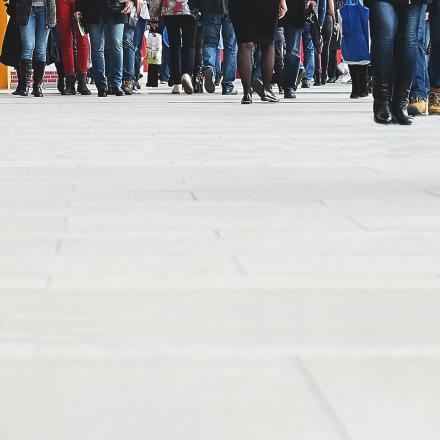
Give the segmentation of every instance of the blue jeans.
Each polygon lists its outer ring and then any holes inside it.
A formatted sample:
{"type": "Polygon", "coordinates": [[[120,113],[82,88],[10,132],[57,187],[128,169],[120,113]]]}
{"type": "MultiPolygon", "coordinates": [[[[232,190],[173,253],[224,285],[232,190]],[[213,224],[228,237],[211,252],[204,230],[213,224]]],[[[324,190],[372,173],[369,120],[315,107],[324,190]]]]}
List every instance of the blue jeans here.
{"type": "Polygon", "coordinates": [[[123,78],[135,80],[135,47],[134,40],[135,28],[127,24],[124,25],[123,40],[123,78]]]}
{"type": "Polygon", "coordinates": [[[426,25],[425,16],[427,8],[427,5],[423,5],[420,14],[420,19],[418,31],[418,46],[416,67],[413,74],[410,98],[420,98],[426,101],[429,91],[429,83],[428,68],[426,56],[427,41],[426,38],[426,25]]]}
{"type": "Polygon", "coordinates": [[[433,0],[430,14],[431,20],[430,26],[431,36],[431,45],[432,43],[430,58],[430,76],[431,88],[440,88],[440,0],[433,0]]]}
{"type": "Polygon", "coordinates": [[[236,78],[237,62],[237,44],[234,30],[229,15],[225,14],[210,14],[208,13],[203,15],[203,35],[204,39],[203,50],[203,69],[212,69],[215,74],[217,57],[221,33],[223,38],[224,54],[223,66],[222,71],[223,75],[222,86],[232,86],[236,78]]]}
{"type": "Polygon", "coordinates": [[[302,37],[304,54],[305,79],[310,82],[313,78],[315,67],[315,57],[313,41],[311,36],[310,29],[310,24],[306,23],[302,33],[302,37]]]}
{"type": "Polygon", "coordinates": [[[49,34],[49,30],[46,26],[46,6],[31,7],[31,9],[29,20],[27,25],[20,25],[20,31],[22,43],[21,59],[26,60],[33,60],[41,62],[46,62],[46,57],[47,43],[49,34]]]}
{"type": "Polygon", "coordinates": [[[284,33],[286,44],[286,53],[284,61],[283,82],[283,87],[285,90],[289,88],[297,89],[296,81],[297,79],[300,67],[300,46],[301,42],[302,28],[292,28],[284,27],[284,33]]]}
{"type": "Polygon", "coordinates": [[[135,30],[134,35],[135,57],[134,71],[135,73],[135,79],[139,78],[141,62],[142,57],[141,54],[142,47],[144,34],[146,29],[147,22],[148,21],[139,16],[135,30]]]}
{"type": "Polygon", "coordinates": [[[101,20],[99,24],[93,24],[89,25],[89,30],[91,46],[92,60],[95,83],[98,88],[107,88],[106,65],[104,53],[104,48],[107,40],[109,52],[109,58],[111,66],[107,71],[109,72],[109,80],[112,85],[116,87],[121,87],[122,83],[123,65],[123,42],[124,24],[115,23],[113,17],[109,15],[101,20]]]}
{"type": "Polygon", "coordinates": [[[392,84],[394,79],[394,84],[397,88],[405,90],[410,88],[412,77],[417,60],[418,40],[418,30],[420,18],[421,3],[403,4],[394,4],[379,0],[371,2],[370,9],[372,42],[371,47],[371,54],[374,78],[376,82],[392,84]]]}

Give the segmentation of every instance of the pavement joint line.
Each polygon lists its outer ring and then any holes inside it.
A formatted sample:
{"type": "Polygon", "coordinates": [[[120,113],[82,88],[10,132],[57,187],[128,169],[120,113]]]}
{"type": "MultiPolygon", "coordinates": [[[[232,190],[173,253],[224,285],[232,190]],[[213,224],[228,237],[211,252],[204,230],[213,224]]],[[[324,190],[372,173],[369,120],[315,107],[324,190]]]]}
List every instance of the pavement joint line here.
{"type": "Polygon", "coordinates": [[[354,218],[350,216],[347,216],[347,220],[348,218],[350,221],[361,229],[365,231],[370,231],[369,228],[362,224],[361,222],[354,218]]]}

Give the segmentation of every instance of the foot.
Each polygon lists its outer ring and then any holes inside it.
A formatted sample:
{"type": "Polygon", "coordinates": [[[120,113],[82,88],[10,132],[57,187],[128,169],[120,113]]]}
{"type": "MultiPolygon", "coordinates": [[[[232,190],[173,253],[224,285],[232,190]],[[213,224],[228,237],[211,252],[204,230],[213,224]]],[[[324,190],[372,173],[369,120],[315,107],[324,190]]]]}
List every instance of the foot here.
{"type": "Polygon", "coordinates": [[[254,76],[252,78],[252,90],[259,95],[259,96],[263,101],[264,95],[264,87],[262,82],[258,77],[254,76]]]}
{"type": "Polygon", "coordinates": [[[304,67],[300,67],[297,78],[296,83],[297,86],[302,83],[302,81],[305,75],[305,71],[304,67]]]}
{"type": "Polygon", "coordinates": [[[412,125],[414,121],[413,117],[409,116],[407,106],[397,106],[399,107],[394,107],[392,112],[393,120],[396,123],[400,125],[412,125]]]}
{"type": "Polygon", "coordinates": [[[32,93],[34,97],[41,98],[44,96],[43,93],[43,91],[42,84],[34,84],[33,89],[33,93],[32,93]]]}
{"type": "Polygon", "coordinates": [[[284,98],[287,99],[296,99],[296,94],[293,88],[287,88],[284,93],[284,98]]]}
{"type": "Polygon", "coordinates": [[[330,78],[327,80],[327,83],[334,83],[336,82],[336,78],[334,77],[330,78]]]}
{"type": "Polygon", "coordinates": [[[106,92],[108,96],[109,96],[116,94],[114,92],[114,88],[110,83],[107,87],[107,92],[106,92]]]}
{"type": "Polygon", "coordinates": [[[57,89],[61,95],[65,95],[65,89],[66,85],[65,84],[65,79],[63,76],[59,76],[57,82],[57,89]]]}
{"type": "Polygon", "coordinates": [[[204,75],[204,80],[205,90],[209,93],[214,93],[215,91],[215,81],[213,69],[209,68],[205,70],[204,75]]]}
{"type": "Polygon", "coordinates": [[[392,116],[390,110],[389,103],[385,101],[381,101],[376,99],[374,102],[374,108],[373,106],[374,115],[374,119],[376,123],[381,124],[389,124],[393,121],[392,116]]]}
{"type": "Polygon", "coordinates": [[[174,85],[172,90],[172,94],[180,95],[182,92],[182,86],[181,84],[178,84],[174,85]]]}
{"type": "Polygon", "coordinates": [[[64,95],[72,96],[76,95],[76,90],[75,86],[76,82],[76,76],[74,75],[67,75],[66,78],[66,84],[65,91],[64,95]]]}
{"type": "Polygon", "coordinates": [[[114,95],[120,97],[120,96],[124,96],[125,94],[123,90],[119,87],[113,86],[114,95]]]}
{"type": "Polygon", "coordinates": [[[413,97],[415,98],[411,98],[408,107],[408,111],[409,115],[413,116],[426,115],[428,108],[428,102],[419,97],[413,97]]]}
{"type": "Polygon", "coordinates": [[[238,95],[238,91],[233,87],[235,86],[223,86],[222,91],[222,95],[238,95]]]}
{"type": "Polygon", "coordinates": [[[353,91],[352,91],[350,95],[350,98],[353,99],[359,99],[360,97],[358,93],[353,91]]]}
{"type": "Polygon", "coordinates": [[[127,95],[132,95],[133,93],[133,80],[129,78],[125,78],[122,87],[122,89],[126,96],[127,95]]]}
{"type": "Polygon", "coordinates": [[[307,79],[306,81],[302,81],[301,87],[304,88],[310,88],[310,83],[307,79]]]}
{"type": "Polygon", "coordinates": [[[193,94],[194,90],[191,78],[189,74],[185,73],[184,75],[183,73],[181,80],[183,89],[186,94],[193,94]]]}
{"type": "Polygon", "coordinates": [[[315,86],[321,86],[322,85],[320,80],[315,80],[314,84],[312,85],[315,86]]]}
{"type": "Polygon", "coordinates": [[[107,89],[105,88],[98,88],[98,97],[105,97],[109,96],[107,94],[107,89]]]}
{"type": "Polygon", "coordinates": [[[440,115],[440,88],[432,88],[429,95],[428,111],[429,115],[440,115]]]}
{"type": "Polygon", "coordinates": [[[220,74],[216,74],[215,79],[215,83],[214,83],[216,87],[220,85],[222,79],[222,75],[220,74]]]}
{"type": "Polygon", "coordinates": [[[264,94],[262,98],[260,99],[265,102],[278,103],[279,101],[279,100],[275,95],[270,87],[264,87],[264,94]]]}
{"type": "Polygon", "coordinates": [[[246,93],[244,93],[244,95],[242,99],[241,104],[252,104],[252,93],[248,92],[246,93]]]}

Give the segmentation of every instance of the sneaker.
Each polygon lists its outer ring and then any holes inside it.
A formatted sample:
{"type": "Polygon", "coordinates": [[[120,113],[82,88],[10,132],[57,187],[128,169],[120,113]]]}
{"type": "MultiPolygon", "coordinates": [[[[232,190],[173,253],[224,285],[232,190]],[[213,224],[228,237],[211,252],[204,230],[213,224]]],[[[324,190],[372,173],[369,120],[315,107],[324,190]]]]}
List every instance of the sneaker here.
{"type": "Polygon", "coordinates": [[[424,115],[426,114],[428,107],[428,102],[419,97],[413,97],[415,98],[410,98],[410,101],[408,107],[408,113],[413,116],[424,115]]]}
{"type": "Polygon", "coordinates": [[[124,91],[125,95],[132,95],[133,93],[134,88],[134,84],[132,79],[125,79],[122,86],[122,90],[124,91]]]}
{"type": "Polygon", "coordinates": [[[222,91],[222,95],[238,95],[238,91],[233,87],[235,86],[223,86],[222,91]]]}
{"type": "Polygon", "coordinates": [[[175,85],[174,85],[172,90],[172,94],[179,94],[179,96],[182,92],[182,86],[181,84],[177,84],[175,85]]]}
{"type": "Polygon", "coordinates": [[[429,95],[429,99],[428,110],[429,115],[440,115],[440,88],[433,88],[430,93],[429,95]]]}
{"type": "Polygon", "coordinates": [[[193,94],[194,90],[191,77],[189,76],[191,75],[184,73],[181,79],[181,80],[184,92],[187,94],[193,94]]]}
{"type": "Polygon", "coordinates": [[[209,68],[205,70],[204,75],[204,82],[205,90],[209,93],[214,93],[215,91],[215,83],[214,74],[213,69],[209,68]]]}
{"type": "Polygon", "coordinates": [[[310,81],[306,80],[303,80],[301,86],[303,88],[310,88],[310,81]]]}

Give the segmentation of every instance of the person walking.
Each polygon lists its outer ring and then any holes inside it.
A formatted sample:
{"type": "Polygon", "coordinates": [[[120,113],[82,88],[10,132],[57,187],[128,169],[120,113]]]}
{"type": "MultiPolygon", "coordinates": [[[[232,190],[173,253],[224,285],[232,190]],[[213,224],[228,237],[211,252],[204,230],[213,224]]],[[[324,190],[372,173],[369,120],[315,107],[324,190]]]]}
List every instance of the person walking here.
{"type": "Polygon", "coordinates": [[[217,55],[221,36],[223,40],[222,88],[222,95],[235,95],[238,93],[234,87],[234,82],[236,78],[237,62],[237,44],[234,29],[229,14],[227,0],[200,0],[200,9],[202,14],[203,32],[203,69],[205,89],[209,93],[215,93],[216,65],[217,55]]]}
{"type": "Polygon", "coordinates": [[[20,92],[20,96],[28,96],[30,88],[32,67],[34,67],[33,78],[33,93],[34,97],[43,97],[43,80],[46,63],[46,55],[47,43],[49,35],[49,29],[56,25],[56,7],[55,0],[17,0],[16,8],[16,22],[20,26],[20,30],[22,45],[20,68],[23,87],[20,92]]]}
{"type": "Polygon", "coordinates": [[[278,102],[279,100],[274,94],[271,88],[275,58],[275,35],[279,19],[283,17],[287,11],[286,0],[230,0],[229,5],[229,12],[233,25],[238,43],[238,68],[244,91],[244,95],[242,100],[242,104],[252,104],[252,71],[253,63],[252,59],[253,43],[258,42],[261,48],[261,62],[263,85],[260,96],[263,101],[272,102],[278,102]]]}
{"type": "Polygon", "coordinates": [[[371,42],[371,53],[373,73],[374,119],[377,123],[386,124],[393,122],[404,125],[409,125],[413,123],[413,118],[409,116],[408,111],[409,96],[412,78],[417,59],[417,36],[423,0],[372,0],[370,4],[371,42]]]}
{"type": "Polygon", "coordinates": [[[171,77],[169,83],[173,87],[172,94],[182,94],[182,88],[186,94],[191,94],[194,92],[192,80],[194,65],[197,27],[195,5],[188,0],[152,0],[150,11],[151,20],[153,28],[157,27],[160,17],[164,17],[165,24],[167,28],[169,38],[169,42],[171,77]]]}

